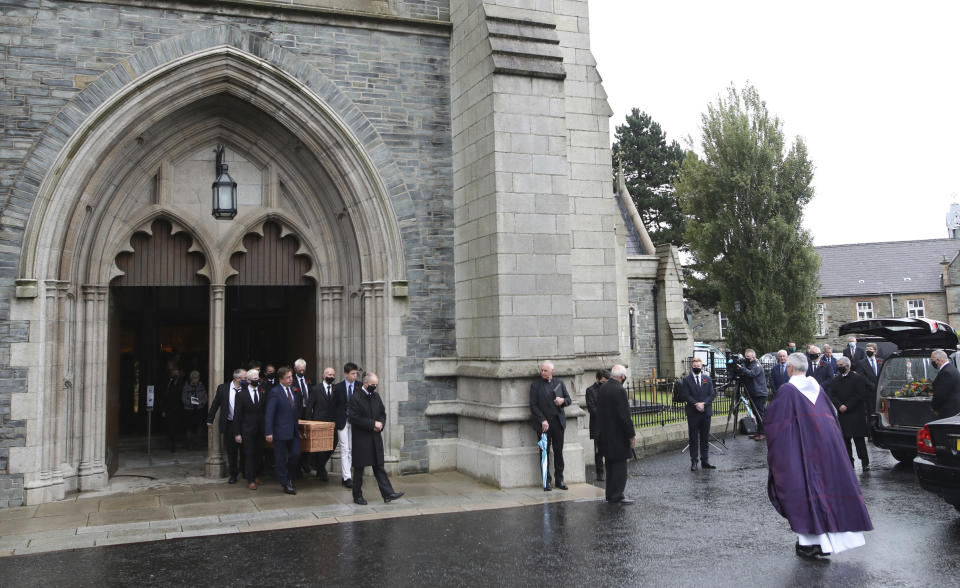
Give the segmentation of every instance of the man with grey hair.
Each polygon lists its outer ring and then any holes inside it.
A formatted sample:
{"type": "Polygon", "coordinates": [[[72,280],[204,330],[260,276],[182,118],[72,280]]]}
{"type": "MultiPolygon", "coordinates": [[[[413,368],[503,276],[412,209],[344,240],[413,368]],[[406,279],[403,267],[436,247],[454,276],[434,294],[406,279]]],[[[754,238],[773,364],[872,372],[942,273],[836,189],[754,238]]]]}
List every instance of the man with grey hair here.
{"type": "Polygon", "coordinates": [[[626,379],[626,368],[622,365],[615,365],[611,370],[609,379],[600,388],[597,394],[597,405],[596,410],[598,422],[597,433],[601,452],[607,464],[607,482],[604,496],[608,502],[628,505],[634,502],[623,495],[627,479],[627,459],[631,456],[636,440],[635,432],[623,383],[626,379]]]}
{"type": "MultiPolygon", "coordinates": [[[[544,361],[539,365],[540,377],[531,384],[529,395],[530,409],[533,416],[533,424],[537,439],[543,434],[547,435],[549,452],[551,445],[554,459],[554,485],[559,489],[566,491],[567,487],[563,480],[564,464],[563,454],[564,434],[566,423],[564,408],[573,402],[562,381],[553,377],[554,365],[549,361],[544,361]]],[[[551,482],[548,464],[545,492],[551,490],[551,482]]]]}
{"type": "Polygon", "coordinates": [[[960,413],[960,374],[944,350],[937,350],[932,353],[930,361],[938,371],[933,383],[933,395],[930,406],[938,418],[945,418],[960,413]]]}
{"type": "MultiPolygon", "coordinates": [[[[306,420],[313,419],[310,413],[312,405],[312,383],[310,378],[306,374],[307,363],[303,358],[298,358],[294,363],[294,387],[300,391],[301,403],[299,410],[299,419],[306,420]]],[[[300,456],[300,468],[303,473],[309,474],[311,470],[311,462],[314,461],[313,454],[304,452],[300,456]]]]}
{"type": "Polygon", "coordinates": [[[216,414],[220,411],[219,425],[218,429],[221,435],[221,448],[227,457],[229,478],[228,483],[233,484],[237,482],[239,473],[239,447],[234,440],[234,424],[236,401],[236,395],[241,391],[241,382],[245,377],[246,372],[243,368],[234,369],[232,381],[218,385],[214,399],[210,406],[206,422],[208,428],[212,427],[216,414]]]}
{"type": "Polygon", "coordinates": [[[840,428],[829,399],[816,379],[807,375],[807,358],[797,352],[789,356],[787,362],[790,380],[780,388],[776,397],[767,408],[764,417],[768,451],[768,496],[775,510],[788,520],[791,528],[797,535],[795,550],[798,556],[810,559],[864,545],[863,532],[873,528],[855,475],[848,462],[840,428]]]}
{"type": "Polygon", "coordinates": [[[837,415],[844,441],[852,467],[854,463],[851,439],[855,445],[858,458],[864,471],[869,468],[869,455],[867,451],[865,440],[868,433],[866,417],[867,413],[868,385],[866,378],[860,374],[851,370],[851,360],[845,356],[838,359],[837,375],[833,379],[831,387],[831,399],[837,410],[837,415]]]}
{"type": "Polygon", "coordinates": [[[771,396],[775,396],[777,390],[790,379],[786,372],[788,352],[782,349],[777,352],[777,361],[772,367],[770,373],[770,390],[771,396]]]}

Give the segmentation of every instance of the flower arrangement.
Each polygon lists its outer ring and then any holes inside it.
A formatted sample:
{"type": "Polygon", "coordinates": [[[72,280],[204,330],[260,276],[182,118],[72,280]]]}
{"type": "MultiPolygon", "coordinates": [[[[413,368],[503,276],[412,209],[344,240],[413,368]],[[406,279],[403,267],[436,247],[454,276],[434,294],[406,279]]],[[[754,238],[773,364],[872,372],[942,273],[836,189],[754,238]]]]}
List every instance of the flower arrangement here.
{"type": "Polygon", "coordinates": [[[903,398],[924,397],[933,395],[933,384],[931,381],[924,378],[910,383],[894,393],[894,397],[903,398]]]}

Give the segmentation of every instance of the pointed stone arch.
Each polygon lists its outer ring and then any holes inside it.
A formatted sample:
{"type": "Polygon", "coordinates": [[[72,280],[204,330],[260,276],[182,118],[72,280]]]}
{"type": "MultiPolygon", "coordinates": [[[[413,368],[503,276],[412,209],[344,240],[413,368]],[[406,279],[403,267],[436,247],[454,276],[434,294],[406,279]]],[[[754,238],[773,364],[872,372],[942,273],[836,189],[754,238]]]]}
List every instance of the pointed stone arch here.
{"type": "Polygon", "coordinates": [[[259,224],[245,235],[240,245],[230,255],[231,272],[226,279],[226,286],[288,286],[307,285],[317,282],[317,269],[304,249],[301,240],[273,219],[259,224]]]}
{"type": "Polygon", "coordinates": [[[196,245],[196,241],[185,228],[164,218],[156,218],[147,225],[135,231],[129,240],[130,248],[117,254],[115,264],[117,275],[112,278],[110,283],[114,286],[205,286],[209,284],[209,280],[206,257],[196,245]]]}

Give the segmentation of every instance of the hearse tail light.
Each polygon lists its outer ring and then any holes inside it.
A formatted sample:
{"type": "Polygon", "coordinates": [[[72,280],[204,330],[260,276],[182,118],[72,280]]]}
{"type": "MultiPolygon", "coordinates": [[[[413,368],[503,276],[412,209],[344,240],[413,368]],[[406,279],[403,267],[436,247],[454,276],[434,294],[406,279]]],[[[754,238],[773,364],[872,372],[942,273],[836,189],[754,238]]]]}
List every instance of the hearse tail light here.
{"type": "Polygon", "coordinates": [[[934,455],[936,454],[929,427],[925,425],[917,434],[917,450],[919,454],[934,455]]]}

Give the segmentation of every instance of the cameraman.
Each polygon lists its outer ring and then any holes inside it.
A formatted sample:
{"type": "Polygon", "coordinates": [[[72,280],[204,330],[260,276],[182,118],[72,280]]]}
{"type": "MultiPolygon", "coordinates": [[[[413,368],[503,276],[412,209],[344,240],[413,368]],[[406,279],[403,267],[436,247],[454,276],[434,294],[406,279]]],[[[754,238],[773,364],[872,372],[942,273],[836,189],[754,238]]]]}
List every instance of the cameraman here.
{"type": "Polygon", "coordinates": [[[746,349],[744,353],[744,362],[739,367],[739,374],[743,381],[745,390],[749,393],[751,402],[756,412],[757,428],[757,433],[749,437],[758,441],[766,439],[763,426],[763,418],[767,397],[767,386],[763,367],[756,357],[756,352],[752,349],[746,349]]]}

